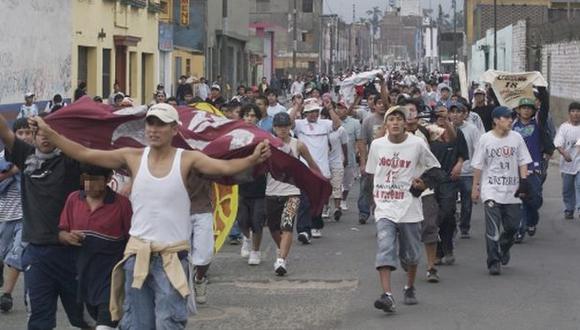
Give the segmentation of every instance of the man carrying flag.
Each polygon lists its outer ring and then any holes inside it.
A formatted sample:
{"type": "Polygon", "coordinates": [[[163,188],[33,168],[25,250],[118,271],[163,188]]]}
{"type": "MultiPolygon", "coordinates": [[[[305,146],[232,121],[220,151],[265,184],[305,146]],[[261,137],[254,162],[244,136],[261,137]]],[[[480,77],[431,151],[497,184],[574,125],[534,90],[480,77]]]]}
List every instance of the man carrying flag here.
{"type": "Polygon", "coordinates": [[[241,159],[221,160],[211,158],[200,152],[175,148],[171,144],[178,131],[180,123],[177,110],[168,104],[156,104],[146,114],[145,135],[149,145],[145,148],[128,148],[106,151],[87,148],[60,135],[38,117],[30,118],[30,124],[65,153],[81,162],[113,169],[125,168],[131,176],[133,184],[131,198],[133,214],[130,236],[123,260],[116,266],[112,276],[111,315],[116,321],[125,313],[120,324],[122,328],[141,329],[185,328],[187,321],[187,296],[191,295],[187,282],[187,255],[191,230],[190,213],[191,203],[184,183],[192,170],[211,176],[231,176],[264,162],[271,154],[268,142],[264,141],[258,144],[251,155],[241,159]],[[121,312],[119,298],[124,290],[126,298],[121,312]]]}

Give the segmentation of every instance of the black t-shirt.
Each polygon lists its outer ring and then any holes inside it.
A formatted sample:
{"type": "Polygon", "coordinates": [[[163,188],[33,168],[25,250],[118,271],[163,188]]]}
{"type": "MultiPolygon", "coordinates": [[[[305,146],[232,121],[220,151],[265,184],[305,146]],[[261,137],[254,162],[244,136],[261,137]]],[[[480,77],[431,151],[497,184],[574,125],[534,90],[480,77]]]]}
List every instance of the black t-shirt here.
{"type": "Polygon", "coordinates": [[[471,111],[473,111],[479,115],[483,123],[486,132],[490,131],[493,127],[492,126],[493,120],[491,114],[494,108],[493,106],[487,105],[485,106],[480,107],[476,107],[471,111]]]}
{"type": "Polygon", "coordinates": [[[256,177],[254,181],[246,183],[240,185],[239,190],[239,195],[246,198],[265,198],[266,185],[267,185],[266,175],[263,175],[256,177]]]}
{"type": "Polygon", "coordinates": [[[16,138],[11,153],[7,153],[6,158],[20,168],[22,172],[22,180],[21,184],[22,194],[23,222],[22,241],[36,244],[58,244],[58,226],[61,212],[68,196],[72,192],[80,189],[80,172],[79,163],[67,157],[62,154],[54,158],[45,161],[40,168],[29,174],[24,174],[26,158],[35,153],[35,147],[16,138]]]}
{"type": "Polygon", "coordinates": [[[447,175],[450,175],[451,171],[456,163],[460,156],[464,161],[469,159],[469,154],[467,144],[464,136],[460,129],[456,129],[457,137],[454,141],[449,143],[443,142],[437,140],[431,142],[430,147],[431,151],[436,157],[439,161],[441,165],[441,169],[445,171],[447,175]]]}

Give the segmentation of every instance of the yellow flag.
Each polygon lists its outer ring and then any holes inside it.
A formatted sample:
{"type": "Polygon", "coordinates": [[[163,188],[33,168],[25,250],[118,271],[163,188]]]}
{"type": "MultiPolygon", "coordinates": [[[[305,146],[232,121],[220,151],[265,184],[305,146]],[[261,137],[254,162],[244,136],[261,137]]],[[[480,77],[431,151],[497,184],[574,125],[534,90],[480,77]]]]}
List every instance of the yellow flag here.
{"type": "MultiPolygon", "coordinates": [[[[238,203],[238,186],[236,185],[230,186],[213,183],[212,186],[213,192],[212,196],[214,208],[213,217],[214,218],[213,229],[215,242],[214,251],[216,253],[221,249],[237,217],[238,203]]],[[[204,102],[192,104],[195,109],[208,112],[219,116],[224,117],[222,112],[211,104],[204,102]]]]}
{"type": "Polygon", "coordinates": [[[238,185],[230,186],[213,183],[214,213],[214,224],[213,229],[215,241],[214,250],[216,254],[219,251],[223,245],[236,219],[238,207],[238,185]]]}

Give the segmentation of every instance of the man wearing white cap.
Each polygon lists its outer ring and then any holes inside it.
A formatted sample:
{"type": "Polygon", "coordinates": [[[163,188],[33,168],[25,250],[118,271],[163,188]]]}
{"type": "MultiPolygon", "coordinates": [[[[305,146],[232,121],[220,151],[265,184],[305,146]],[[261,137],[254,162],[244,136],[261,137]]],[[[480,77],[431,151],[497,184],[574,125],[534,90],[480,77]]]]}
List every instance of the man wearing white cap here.
{"type": "MultiPolygon", "coordinates": [[[[299,115],[297,109],[293,109],[290,114],[295,124],[294,131],[298,139],[306,145],[314,160],[320,169],[322,174],[327,178],[331,177],[329,161],[329,134],[341,126],[342,122],[334,109],[330,110],[330,114],[331,120],[319,118],[321,107],[316,98],[309,98],[304,101],[302,119],[295,119],[299,115]]],[[[321,215],[311,218],[309,214],[310,210],[310,205],[307,197],[303,194],[301,197],[301,203],[298,216],[297,228],[298,238],[303,244],[308,244],[311,237],[317,238],[321,237],[321,230],[323,226],[321,215]]]]}
{"type": "Polygon", "coordinates": [[[474,101],[473,112],[477,113],[480,117],[483,124],[486,132],[491,130],[493,125],[492,126],[493,121],[491,115],[491,113],[496,105],[486,105],[486,90],[480,87],[474,91],[474,101]]]}
{"type": "Polygon", "coordinates": [[[212,84],[210,91],[210,94],[206,101],[207,102],[219,108],[224,104],[228,102],[227,101],[222,95],[221,89],[220,85],[216,84],[212,84]]]}
{"type": "Polygon", "coordinates": [[[149,145],[145,148],[125,148],[107,151],[89,149],[60,135],[52,129],[40,118],[34,117],[29,120],[30,124],[45,136],[66,154],[81,162],[113,169],[125,168],[131,175],[133,184],[131,196],[133,211],[129,239],[123,260],[115,267],[112,277],[112,291],[110,307],[112,318],[118,321],[124,312],[120,327],[130,329],[185,329],[187,321],[187,298],[191,296],[188,284],[188,266],[187,257],[191,232],[190,210],[191,203],[185,183],[190,173],[195,172],[210,176],[230,176],[263,162],[271,155],[267,141],[258,144],[252,155],[241,159],[221,160],[211,158],[198,151],[174,148],[171,144],[173,139],[178,133],[179,117],[175,108],[168,104],[158,104],[151,107],[146,116],[145,133],[149,145]]]}
{"type": "Polygon", "coordinates": [[[29,117],[38,115],[39,111],[37,106],[33,102],[35,94],[31,92],[27,92],[25,95],[25,104],[22,105],[18,114],[17,119],[20,118],[27,118],[29,117]]]}

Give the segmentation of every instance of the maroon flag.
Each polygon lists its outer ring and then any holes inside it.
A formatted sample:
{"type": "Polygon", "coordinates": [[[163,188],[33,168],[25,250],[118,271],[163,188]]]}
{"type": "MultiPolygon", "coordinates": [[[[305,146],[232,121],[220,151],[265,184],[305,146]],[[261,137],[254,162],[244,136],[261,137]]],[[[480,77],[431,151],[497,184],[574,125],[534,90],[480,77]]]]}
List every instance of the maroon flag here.
{"type": "MultiPolygon", "coordinates": [[[[229,184],[239,183],[268,172],[277,180],[293,184],[306,193],[311,202],[313,213],[320,213],[331,192],[331,187],[327,179],[318,173],[312,171],[300,161],[278,149],[282,144],[281,140],[255,126],[247,124],[240,120],[235,121],[206,112],[188,107],[178,107],[181,123],[178,135],[174,138],[173,145],[180,148],[199,150],[212,158],[227,159],[239,158],[250,155],[258,143],[267,139],[271,143],[272,156],[264,163],[234,177],[225,177],[215,180],[220,183],[229,184]]],[[[115,110],[112,106],[94,102],[88,97],[83,97],[76,102],[45,118],[47,123],[61,134],[72,140],[91,148],[109,150],[124,147],[143,147],[147,144],[144,132],[144,120],[147,108],[143,106],[115,110]]]]}

